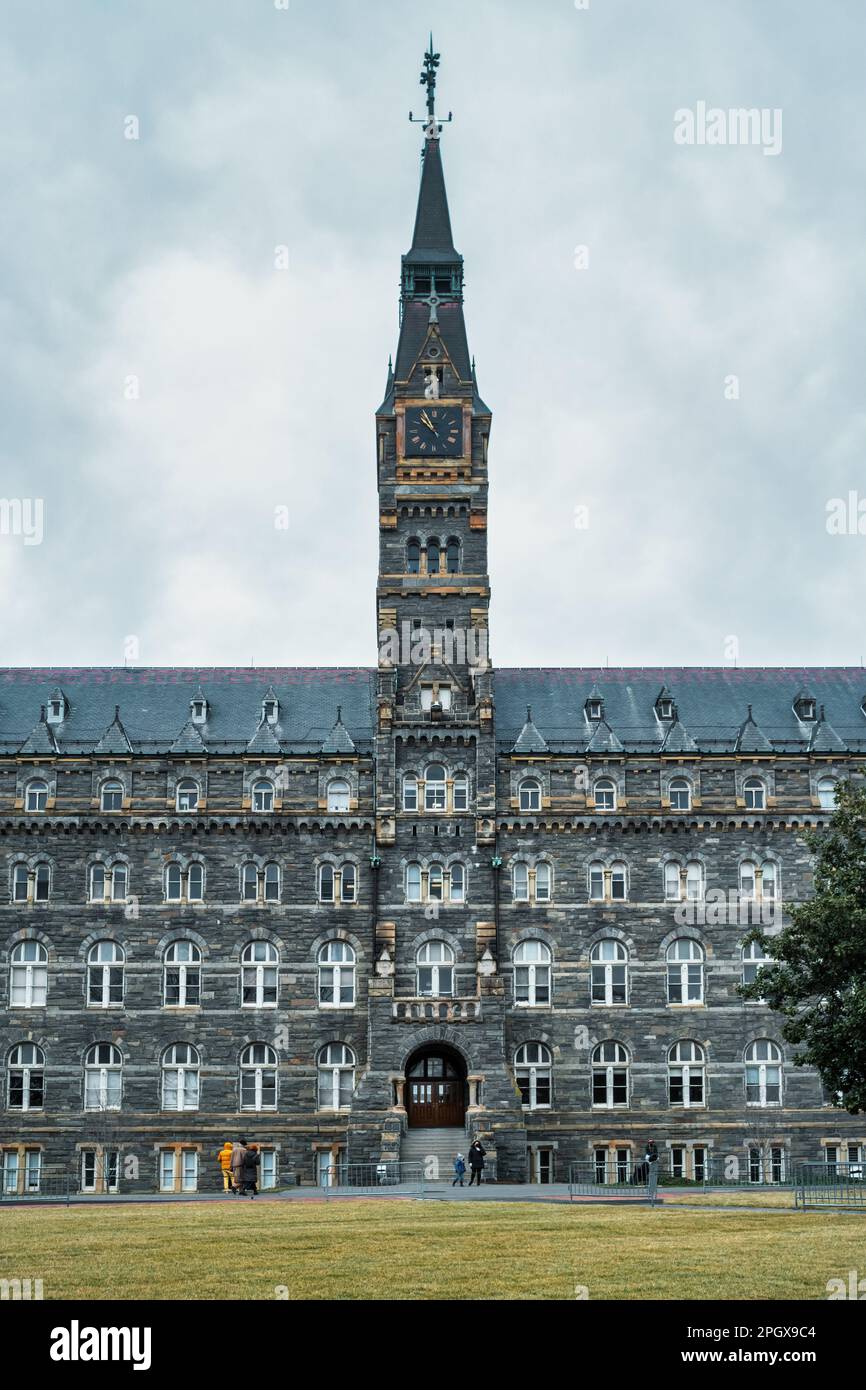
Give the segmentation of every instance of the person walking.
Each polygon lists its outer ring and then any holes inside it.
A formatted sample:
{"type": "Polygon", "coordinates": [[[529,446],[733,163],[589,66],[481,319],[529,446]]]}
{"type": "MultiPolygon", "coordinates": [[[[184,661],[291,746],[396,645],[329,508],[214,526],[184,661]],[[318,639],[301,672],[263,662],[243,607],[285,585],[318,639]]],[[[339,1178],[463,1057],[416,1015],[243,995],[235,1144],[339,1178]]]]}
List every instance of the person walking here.
{"type": "Polygon", "coordinates": [[[462,1188],[464,1185],[464,1178],[466,1170],[466,1164],[462,1154],[458,1153],[454,1162],[454,1168],[455,1176],[452,1182],[452,1186],[459,1184],[462,1188]]]}
{"type": "Polygon", "coordinates": [[[216,1156],[220,1166],[223,1178],[224,1190],[227,1193],[231,1192],[233,1188],[231,1163],[233,1148],[232,1141],[226,1140],[216,1156]]]}
{"type": "Polygon", "coordinates": [[[260,1156],[256,1144],[250,1144],[245,1147],[242,1171],[242,1196],[249,1192],[251,1199],[257,1195],[257,1171],[260,1164],[260,1156]]]}
{"type": "Polygon", "coordinates": [[[469,1150],[468,1159],[471,1172],[469,1187],[475,1183],[480,1187],[482,1179],[481,1176],[484,1165],[484,1158],[486,1151],[481,1144],[479,1140],[475,1139],[469,1150]]]}
{"type": "Polygon", "coordinates": [[[247,1140],[242,1137],[235,1141],[232,1147],[231,1160],[230,1164],[233,1184],[233,1191],[237,1194],[242,1193],[243,1181],[243,1166],[247,1140]]]}

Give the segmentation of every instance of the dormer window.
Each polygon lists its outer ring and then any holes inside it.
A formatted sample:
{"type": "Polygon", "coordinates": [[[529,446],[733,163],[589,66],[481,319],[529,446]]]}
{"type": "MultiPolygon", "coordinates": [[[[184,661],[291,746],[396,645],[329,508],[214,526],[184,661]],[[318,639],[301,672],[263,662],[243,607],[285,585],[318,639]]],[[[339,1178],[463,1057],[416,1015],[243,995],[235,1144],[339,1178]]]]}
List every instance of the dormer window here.
{"type": "Polygon", "coordinates": [[[57,690],[50,698],[47,709],[47,723],[50,725],[63,723],[67,714],[68,706],[65,697],[61,691],[57,690]]]}
{"type": "Polygon", "coordinates": [[[656,706],[658,718],[663,721],[669,721],[673,719],[674,715],[674,704],[672,699],[668,697],[660,697],[656,706]]]}
{"type": "Polygon", "coordinates": [[[207,713],[208,707],[207,702],[203,696],[197,696],[191,702],[191,716],[194,724],[204,724],[207,719],[207,713]]]}
{"type": "Polygon", "coordinates": [[[587,718],[591,721],[597,722],[601,720],[603,716],[603,699],[595,697],[589,697],[586,702],[585,707],[587,718]]]}
{"type": "Polygon", "coordinates": [[[276,724],[278,717],[279,703],[276,697],[269,696],[264,699],[262,707],[262,716],[263,720],[270,724],[276,724]]]}
{"type": "Polygon", "coordinates": [[[814,698],[808,695],[800,694],[796,699],[793,706],[796,717],[802,721],[815,721],[816,717],[816,702],[814,698]]]}

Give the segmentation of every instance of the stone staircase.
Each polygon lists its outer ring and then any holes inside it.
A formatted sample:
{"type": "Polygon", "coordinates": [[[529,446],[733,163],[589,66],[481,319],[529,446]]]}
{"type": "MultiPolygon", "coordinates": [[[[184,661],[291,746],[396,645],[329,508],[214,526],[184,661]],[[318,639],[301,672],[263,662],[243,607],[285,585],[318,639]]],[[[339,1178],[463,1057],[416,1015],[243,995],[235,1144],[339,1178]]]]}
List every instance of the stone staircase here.
{"type": "MultiPolygon", "coordinates": [[[[468,1149],[468,1142],[464,1128],[452,1127],[451,1128],[407,1129],[402,1136],[400,1158],[401,1164],[420,1165],[428,1181],[451,1182],[454,1176],[453,1165],[457,1153],[461,1151],[465,1160],[468,1149]]],[[[464,1181],[468,1183],[468,1172],[464,1181]]]]}

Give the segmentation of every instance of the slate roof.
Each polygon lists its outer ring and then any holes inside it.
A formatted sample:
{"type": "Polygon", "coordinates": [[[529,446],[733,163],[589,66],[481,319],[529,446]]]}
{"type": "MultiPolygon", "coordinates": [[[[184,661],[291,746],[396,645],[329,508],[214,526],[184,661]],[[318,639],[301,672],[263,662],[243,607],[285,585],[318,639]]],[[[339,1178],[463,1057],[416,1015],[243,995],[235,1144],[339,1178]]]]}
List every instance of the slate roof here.
{"type": "Polygon", "coordinates": [[[0,668],[0,753],[16,754],[27,740],[52,689],[61,684],[71,705],[68,719],[49,730],[62,753],[91,753],[101,744],[102,752],[126,751],[121,732],[137,753],[202,752],[190,722],[190,700],[199,692],[208,701],[208,722],[196,730],[210,755],[246,753],[250,743],[260,735],[252,752],[263,752],[262,699],[271,685],[280,702],[280,724],[266,727],[275,735],[273,747],[287,754],[317,754],[332,728],[337,704],[342,706],[343,720],[360,752],[371,747],[374,735],[375,672],[360,668],[0,668]],[[120,707],[121,729],[114,724],[115,706],[120,707]]]}
{"type": "Polygon", "coordinates": [[[322,753],[326,755],[351,754],[356,753],[356,747],[342,720],[342,709],[338,706],[336,722],[322,745],[322,753]]]}
{"type": "Polygon", "coordinates": [[[404,258],[407,262],[429,264],[453,262],[462,259],[454,247],[439,139],[426,139],[423,150],[421,180],[411,249],[404,258]]]}
{"type": "MultiPolygon", "coordinates": [[[[831,668],[500,668],[493,673],[499,750],[508,754],[524,733],[527,704],[532,706],[532,743],[545,744],[552,754],[593,751],[642,753],[699,751],[715,753],[752,752],[866,752],[866,719],[860,705],[866,695],[866,671],[859,667],[831,668]],[[791,707],[803,684],[815,694],[824,715],[814,726],[802,724],[791,707]],[[676,702],[678,721],[669,729],[656,718],[655,701],[663,684],[676,702]],[[604,700],[604,722],[588,725],[583,708],[590,691],[604,700]]],[[[208,701],[208,724],[197,730],[209,754],[243,754],[268,729],[281,753],[315,755],[343,742],[334,718],[339,704],[347,737],[360,754],[371,751],[375,732],[375,670],[367,668],[0,668],[0,753],[52,756],[55,743],[60,753],[127,752],[126,738],[135,753],[201,752],[189,720],[190,701],[199,689],[208,701]],[[40,709],[59,684],[70,702],[69,718],[50,728],[40,721],[40,709]],[[280,703],[280,722],[262,727],[262,699],[271,685],[280,703]]]]}

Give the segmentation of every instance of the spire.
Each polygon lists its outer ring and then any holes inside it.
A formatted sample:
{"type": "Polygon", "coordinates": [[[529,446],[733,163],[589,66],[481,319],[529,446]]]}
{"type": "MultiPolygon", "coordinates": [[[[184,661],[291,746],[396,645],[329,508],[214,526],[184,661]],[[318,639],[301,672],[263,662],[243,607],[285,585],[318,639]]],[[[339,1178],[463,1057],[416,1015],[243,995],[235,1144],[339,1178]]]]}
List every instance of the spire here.
{"type": "Polygon", "coordinates": [[[425,139],[420,187],[411,248],[405,260],[426,263],[432,261],[455,261],[461,258],[454,247],[444,175],[438,136],[427,135],[425,139]]]}

